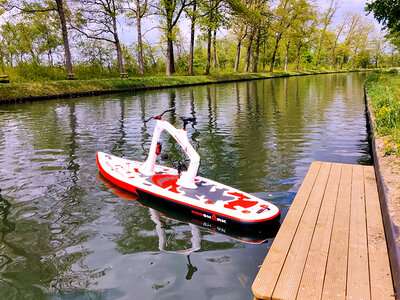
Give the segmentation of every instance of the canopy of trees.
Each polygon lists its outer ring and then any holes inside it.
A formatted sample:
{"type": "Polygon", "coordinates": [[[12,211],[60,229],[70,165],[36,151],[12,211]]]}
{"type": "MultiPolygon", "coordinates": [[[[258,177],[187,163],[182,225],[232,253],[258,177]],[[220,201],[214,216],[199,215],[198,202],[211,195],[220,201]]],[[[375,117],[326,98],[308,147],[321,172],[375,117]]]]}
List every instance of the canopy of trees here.
{"type": "Polygon", "coordinates": [[[400,2],[398,1],[376,0],[366,4],[366,12],[373,12],[375,18],[387,28],[392,32],[400,32],[400,2]]]}
{"type": "MultiPolygon", "coordinates": [[[[75,73],[79,78],[110,77],[126,72],[132,75],[164,74],[208,74],[212,72],[253,72],[281,70],[363,68],[367,67],[397,65],[399,61],[397,46],[400,39],[393,31],[389,37],[390,44],[385,39],[363,15],[350,12],[340,12],[340,0],[330,0],[326,9],[319,8],[314,0],[0,0],[0,72],[15,74],[14,78],[22,80],[59,79],[65,78],[67,73],[75,73]]],[[[394,23],[390,17],[382,13],[381,1],[374,1],[366,7],[389,27],[394,23]]]]}

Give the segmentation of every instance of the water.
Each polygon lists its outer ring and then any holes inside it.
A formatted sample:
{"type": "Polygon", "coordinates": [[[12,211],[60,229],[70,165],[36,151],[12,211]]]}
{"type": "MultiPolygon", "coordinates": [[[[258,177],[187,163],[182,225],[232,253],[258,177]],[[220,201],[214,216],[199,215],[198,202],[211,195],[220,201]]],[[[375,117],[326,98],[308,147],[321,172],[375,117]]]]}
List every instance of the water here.
{"type": "MultiPolygon", "coordinates": [[[[256,238],[206,224],[192,224],[182,215],[144,199],[137,199],[111,185],[99,176],[95,158],[96,151],[103,151],[141,161],[145,160],[155,122],[144,124],[143,120],[173,106],[177,107],[176,114],[164,115],[166,119],[179,126],[179,116],[196,116],[197,122],[194,129],[189,126],[188,133],[201,158],[200,175],[235,187],[277,204],[281,209],[284,217],[312,161],[318,160],[336,162],[369,164],[369,158],[362,87],[365,74],[333,74],[224,84],[66,100],[61,100],[0,106],[0,266],[0,299],[38,299],[42,298],[71,299],[252,299],[251,284],[274,238],[260,244],[252,243],[256,238]]],[[[165,136],[164,149],[176,160],[181,154],[172,139],[165,136]]]]}

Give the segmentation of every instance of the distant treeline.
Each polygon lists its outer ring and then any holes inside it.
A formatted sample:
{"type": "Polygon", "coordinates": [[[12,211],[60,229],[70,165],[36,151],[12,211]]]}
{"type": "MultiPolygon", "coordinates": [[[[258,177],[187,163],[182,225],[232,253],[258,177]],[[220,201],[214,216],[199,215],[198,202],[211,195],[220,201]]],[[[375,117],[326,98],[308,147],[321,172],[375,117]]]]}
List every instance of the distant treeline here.
{"type": "Polygon", "coordinates": [[[232,72],[255,72],[281,70],[363,68],[398,66],[400,59],[395,46],[361,14],[346,12],[339,22],[340,0],[330,0],[326,9],[319,8],[313,0],[93,0],[0,0],[0,72],[6,73],[15,81],[66,79],[68,73],[80,79],[117,77],[122,73],[133,75],[175,74],[202,74],[232,72]],[[135,37],[135,41],[128,45],[121,42],[121,32],[135,37]],[[157,38],[146,38],[148,29],[158,30],[157,38]]]}

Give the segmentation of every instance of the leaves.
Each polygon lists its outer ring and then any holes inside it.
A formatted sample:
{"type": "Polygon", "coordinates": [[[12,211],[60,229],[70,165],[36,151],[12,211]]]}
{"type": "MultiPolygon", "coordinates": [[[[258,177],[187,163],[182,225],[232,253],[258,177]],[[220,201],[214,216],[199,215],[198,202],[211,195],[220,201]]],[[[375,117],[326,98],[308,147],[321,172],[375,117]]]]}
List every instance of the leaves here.
{"type": "Polygon", "coordinates": [[[388,29],[393,33],[400,32],[400,18],[399,20],[400,12],[400,2],[393,0],[376,0],[366,4],[365,10],[370,13],[373,12],[374,18],[384,25],[384,27],[388,29]]]}

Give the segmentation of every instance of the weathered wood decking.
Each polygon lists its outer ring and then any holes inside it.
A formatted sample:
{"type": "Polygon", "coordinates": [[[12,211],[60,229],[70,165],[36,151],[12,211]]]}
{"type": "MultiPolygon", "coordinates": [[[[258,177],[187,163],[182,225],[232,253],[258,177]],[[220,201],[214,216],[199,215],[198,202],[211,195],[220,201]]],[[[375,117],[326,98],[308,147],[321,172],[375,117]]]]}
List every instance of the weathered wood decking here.
{"type": "Polygon", "coordinates": [[[394,292],[375,176],[373,166],[368,166],[313,162],[308,172],[255,280],[252,289],[256,299],[394,299],[394,292]]]}

